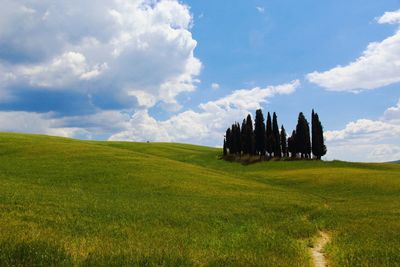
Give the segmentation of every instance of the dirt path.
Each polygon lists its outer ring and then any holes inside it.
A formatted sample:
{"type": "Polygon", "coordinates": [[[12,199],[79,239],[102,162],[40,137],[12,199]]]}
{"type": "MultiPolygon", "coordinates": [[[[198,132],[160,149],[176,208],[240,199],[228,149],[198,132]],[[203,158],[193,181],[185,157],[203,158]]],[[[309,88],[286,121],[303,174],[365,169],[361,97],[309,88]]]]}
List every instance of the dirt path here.
{"type": "Polygon", "coordinates": [[[328,234],[320,231],[319,234],[320,235],[316,241],[313,248],[311,248],[311,252],[314,264],[315,267],[326,267],[328,266],[324,255],[323,252],[323,250],[325,246],[330,240],[330,238],[328,234]]]}

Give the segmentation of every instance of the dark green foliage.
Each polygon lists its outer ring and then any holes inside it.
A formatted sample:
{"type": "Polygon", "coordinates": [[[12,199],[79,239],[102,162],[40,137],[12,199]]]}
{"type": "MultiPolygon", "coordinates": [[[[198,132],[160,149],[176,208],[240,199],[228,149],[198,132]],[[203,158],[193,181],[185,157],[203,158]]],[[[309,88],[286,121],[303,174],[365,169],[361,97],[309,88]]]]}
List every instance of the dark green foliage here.
{"type": "Polygon", "coordinates": [[[248,153],[247,150],[248,150],[246,140],[246,119],[243,119],[241,127],[241,152],[242,150],[243,154],[247,154],[248,153]]]}
{"type": "Polygon", "coordinates": [[[295,158],[297,153],[296,146],[296,131],[293,131],[291,136],[288,139],[288,152],[290,152],[290,156],[293,158],[295,158]]]}
{"type": "Polygon", "coordinates": [[[273,123],[272,127],[273,137],[273,146],[274,156],[280,158],[282,157],[280,141],[279,126],[278,128],[277,116],[275,112],[273,114],[273,123]]]}
{"type": "Polygon", "coordinates": [[[272,156],[273,149],[274,145],[274,141],[272,129],[272,125],[270,113],[268,111],[266,126],[266,150],[270,157],[271,156],[272,156]]]}
{"type": "Polygon", "coordinates": [[[241,136],[240,125],[237,123],[236,123],[232,125],[232,144],[233,142],[232,149],[232,153],[235,154],[240,154],[241,150],[241,136]]]}
{"type": "Polygon", "coordinates": [[[284,127],[282,124],[280,135],[280,140],[282,152],[282,154],[284,157],[288,157],[288,150],[287,139],[287,135],[284,127]]]}
{"type": "Polygon", "coordinates": [[[245,137],[246,142],[247,154],[254,154],[255,147],[254,140],[253,124],[250,113],[247,117],[246,122],[246,139],[245,137]]]}
{"type": "Polygon", "coordinates": [[[306,119],[306,134],[305,138],[306,137],[305,141],[306,147],[306,158],[307,158],[311,159],[311,155],[312,151],[311,153],[312,147],[311,147],[310,130],[309,124],[306,119]]]}
{"type": "Polygon", "coordinates": [[[232,146],[233,148],[232,142],[233,144],[232,137],[232,132],[230,128],[228,128],[226,132],[225,138],[226,140],[226,146],[229,153],[232,154],[233,152],[232,146]]]}
{"type": "Polygon", "coordinates": [[[239,128],[238,124],[233,124],[232,127],[227,129],[225,139],[226,137],[226,145],[227,149],[230,154],[236,154],[241,151],[240,132],[240,126],[239,128]]]}
{"type": "Polygon", "coordinates": [[[291,136],[287,139],[287,134],[283,124],[279,130],[277,115],[274,111],[272,118],[268,111],[266,123],[264,125],[264,118],[262,110],[260,108],[256,113],[253,131],[253,122],[250,114],[243,120],[241,125],[238,123],[233,124],[226,132],[223,151],[224,156],[233,155],[232,159],[237,155],[250,155],[248,156],[256,155],[260,156],[258,160],[261,160],[263,155],[267,153],[269,157],[281,158],[282,157],[302,158],[311,159],[312,153],[318,160],[326,154],[327,149],[324,143],[323,128],[318,116],[313,110],[312,115],[312,143],[310,137],[310,126],[302,111],[299,115],[297,125],[291,136]]]}
{"type": "Polygon", "coordinates": [[[236,123],[236,127],[234,128],[236,128],[235,137],[237,150],[236,153],[240,155],[241,153],[241,147],[242,149],[241,140],[241,133],[240,124],[238,123],[236,123]]]}
{"type": "Polygon", "coordinates": [[[224,139],[223,146],[223,155],[226,156],[227,154],[226,139],[224,139]]]}
{"type": "Polygon", "coordinates": [[[254,136],[255,140],[255,153],[258,155],[265,155],[265,126],[263,114],[261,109],[260,109],[256,111],[255,124],[254,136]]]}
{"type": "Polygon", "coordinates": [[[248,115],[247,120],[243,120],[241,128],[240,123],[236,123],[231,126],[232,127],[227,129],[225,137],[224,146],[224,155],[230,154],[238,155],[247,154],[254,154],[254,136],[253,129],[252,120],[250,115],[248,115]],[[226,154],[225,153],[226,149],[226,154]]]}
{"type": "Polygon", "coordinates": [[[310,158],[311,156],[311,146],[310,133],[309,124],[306,119],[303,113],[301,111],[298,118],[298,122],[296,128],[296,152],[301,154],[301,158],[310,158]]]}
{"type": "Polygon", "coordinates": [[[312,112],[312,152],[317,159],[320,160],[322,156],[323,156],[327,153],[327,149],[324,143],[323,128],[323,127],[319,119],[319,118],[318,114],[314,112],[314,109],[312,112]]]}
{"type": "Polygon", "coordinates": [[[250,114],[249,114],[246,119],[243,120],[241,130],[241,152],[244,154],[253,154],[254,148],[254,137],[252,121],[250,114]]]}

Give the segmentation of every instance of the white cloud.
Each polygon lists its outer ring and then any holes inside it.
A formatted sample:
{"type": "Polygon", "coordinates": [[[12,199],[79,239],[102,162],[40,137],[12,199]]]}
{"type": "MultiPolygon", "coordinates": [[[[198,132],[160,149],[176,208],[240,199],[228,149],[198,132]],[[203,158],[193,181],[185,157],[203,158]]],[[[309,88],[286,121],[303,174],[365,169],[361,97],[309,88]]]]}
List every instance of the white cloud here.
{"type": "Polygon", "coordinates": [[[226,109],[225,110],[239,109],[244,110],[255,110],[261,108],[261,104],[267,102],[267,98],[271,97],[277,94],[290,94],[294,92],[300,85],[300,81],[296,80],[288,84],[281,85],[275,86],[271,86],[264,88],[256,87],[252,89],[243,89],[234,91],[233,93],[227,96],[216,101],[211,101],[207,103],[199,105],[204,110],[226,109]]]}
{"type": "Polygon", "coordinates": [[[94,95],[98,84],[109,87],[111,92],[119,95],[124,94],[129,95],[132,90],[145,92],[153,97],[152,105],[161,100],[168,105],[177,106],[175,98],[178,94],[195,90],[202,64],[193,54],[197,44],[191,35],[192,17],[188,7],[175,0],[154,1],[150,0],[105,0],[84,2],[76,0],[44,1],[2,0],[2,8],[0,12],[0,50],[7,51],[6,55],[0,52],[1,67],[15,79],[1,79],[1,91],[17,84],[23,87],[69,88],[67,90],[91,90],[94,95]]]}
{"type": "MultiPolygon", "coordinates": [[[[88,138],[99,136],[103,138],[110,136],[111,140],[166,141],[191,142],[214,145],[220,144],[221,136],[228,125],[258,108],[270,98],[277,94],[287,94],[293,92],[299,85],[298,81],[281,86],[234,91],[230,96],[200,105],[197,110],[186,110],[164,121],[158,121],[149,115],[148,110],[159,102],[165,109],[177,111],[180,106],[175,97],[181,93],[194,91],[199,82],[198,77],[202,67],[201,61],[193,55],[197,44],[191,33],[193,19],[187,6],[176,0],[101,0],[97,1],[61,0],[55,2],[51,0],[34,1],[14,0],[2,0],[2,8],[0,14],[0,101],[10,99],[15,90],[32,90],[39,89],[74,90],[83,95],[88,96],[95,114],[64,117],[58,113],[4,112],[0,114],[0,130],[54,134],[65,136],[88,138]],[[101,111],[96,105],[96,100],[104,96],[95,94],[104,94],[112,101],[121,101],[122,105],[133,96],[138,100],[129,107],[124,107],[125,111],[101,111]],[[134,115],[123,112],[131,112],[136,109],[134,115]]],[[[216,82],[211,88],[216,89],[220,87],[216,82]]]]}
{"type": "Polygon", "coordinates": [[[387,121],[395,122],[400,123],[400,100],[399,100],[396,106],[388,108],[385,112],[384,115],[383,119],[387,121]]]}
{"type": "MultiPolygon", "coordinates": [[[[367,48],[359,58],[345,66],[338,66],[330,70],[323,72],[315,72],[307,74],[307,79],[311,82],[332,91],[357,91],[377,88],[400,82],[400,31],[397,31],[394,35],[387,38],[381,42],[374,42],[369,44],[367,48]]],[[[378,19],[379,23],[396,23],[400,22],[399,17],[400,11],[388,12],[378,19]]]]}
{"type": "Polygon", "coordinates": [[[220,89],[220,85],[217,83],[213,83],[212,82],[211,87],[213,90],[216,90],[220,89]]]}
{"type": "Polygon", "coordinates": [[[88,131],[75,127],[63,127],[61,121],[57,119],[54,119],[54,114],[50,113],[44,113],[44,114],[28,112],[0,112],[0,131],[5,132],[23,132],[39,134],[44,134],[56,136],[68,137],[72,137],[78,135],[89,135],[88,131]]]}
{"type": "Polygon", "coordinates": [[[94,79],[108,69],[107,63],[100,64],[95,66],[88,67],[85,56],[79,53],[71,52],[67,52],[62,55],[54,59],[50,62],[30,66],[28,65],[17,67],[13,74],[16,77],[20,77],[20,79],[27,79],[30,85],[35,86],[54,88],[68,86],[71,81],[89,80],[94,79]]]}
{"type": "Polygon", "coordinates": [[[388,108],[381,119],[377,120],[362,119],[348,123],[344,129],[333,131],[327,131],[325,134],[328,146],[328,153],[327,157],[331,159],[339,159],[353,161],[385,161],[400,160],[400,111],[400,100],[396,107],[388,108]]]}
{"type": "Polygon", "coordinates": [[[148,114],[147,110],[143,110],[137,112],[129,119],[127,127],[128,129],[119,133],[113,135],[108,139],[111,141],[121,140],[148,141],[163,141],[167,142],[171,141],[170,137],[164,128],[153,118],[148,114]]]}
{"type": "Polygon", "coordinates": [[[288,84],[263,88],[244,89],[235,91],[231,94],[223,98],[205,103],[199,105],[200,111],[187,110],[172,117],[164,121],[157,121],[149,115],[147,111],[141,111],[136,113],[129,122],[129,126],[125,130],[110,137],[110,140],[159,141],[187,142],[213,146],[219,145],[226,128],[239,119],[244,118],[247,114],[252,113],[270,98],[276,95],[293,93],[300,85],[300,81],[296,80],[288,84]]]}
{"type": "Polygon", "coordinates": [[[347,142],[348,141],[353,139],[357,139],[357,142],[362,143],[370,144],[372,140],[379,141],[388,138],[395,138],[400,136],[400,125],[389,123],[391,122],[369,120],[367,119],[361,119],[354,122],[349,122],[343,130],[335,131],[330,131],[326,133],[327,141],[338,141],[343,140],[347,142]]]}
{"type": "Polygon", "coordinates": [[[257,6],[256,8],[259,13],[264,13],[265,12],[265,8],[263,7],[257,6]]]}
{"type": "Polygon", "coordinates": [[[151,94],[150,94],[145,91],[137,90],[133,90],[129,92],[129,95],[135,96],[137,100],[140,107],[149,108],[155,105],[156,101],[156,97],[155,97],[151,94]]]}
{"type": "Polygon", "coordinates": [[[334,159],[345,160],[355,162],[384,162],[397,161],[400,157],[400,145],[388,143],[384,144],[362,144],[348,143],[346,144],[336,144],[328,146],[328,154],[327,159],[334,159]]]}
{"type": "Polygon", "coordinates": [[[60,117],[56,114],[52,112],[44,113],[13,111],[0,111],[0,132],[19,132],[26,133],[43,134],[66,137],[85,139],[89,139],[106,138],[112,134],[123,130],[130,126],[131,115],[118,111],[100,111],[89,115],[81,115],[65,117],[60,117]]]}
{"type": "Polygon", "coordinates": [[[400,23],[400,10],[396,10],[398,11],[389,12],[385,12],[385,14],[379,18],[377,18],[378,23],[383,24],[395,24],[400,23]]]}

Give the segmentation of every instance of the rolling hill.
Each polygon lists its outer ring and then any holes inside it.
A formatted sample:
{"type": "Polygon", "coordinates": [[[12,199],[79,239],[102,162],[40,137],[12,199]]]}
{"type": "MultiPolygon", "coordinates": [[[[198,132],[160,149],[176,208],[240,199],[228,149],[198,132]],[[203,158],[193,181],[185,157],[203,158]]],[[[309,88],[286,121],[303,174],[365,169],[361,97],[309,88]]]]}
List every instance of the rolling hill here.
{"type": "Polygon", "coordinates": [[[323,230],[332,237],[324,250],[330,266],[400,266],[400,166],[395,164],[368,164],[337,162],[296,161],[266,162],[246,166],[219,160],[219,149],[179,144],[81,141],[47,136],[0,133],[0,265],[31,266],[313,266],[309,251],[318,232],[323,230]]]}

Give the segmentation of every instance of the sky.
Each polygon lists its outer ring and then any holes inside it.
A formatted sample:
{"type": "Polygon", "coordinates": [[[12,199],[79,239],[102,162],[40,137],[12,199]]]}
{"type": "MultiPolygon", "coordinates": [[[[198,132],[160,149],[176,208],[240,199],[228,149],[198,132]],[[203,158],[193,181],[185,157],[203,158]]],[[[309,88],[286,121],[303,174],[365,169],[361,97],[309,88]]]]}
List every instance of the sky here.
{"type": "Polygon", "coordinates": [[[312,108],[318,113],[324,127],[328,153],[324,159],[372,162],[400,160],[400,0],[326,0],[235,0],[229,1],[191,0],[99,0],[95,1],[61,0],[0,0],[0,131],[44,134],[91,140],[180,142],[211,146],[221,146],[226,128],[258,109],[277,113],[279,122],[290,132],[295,128],[298,112],[304,112],[309,120],[312,108]]]}

